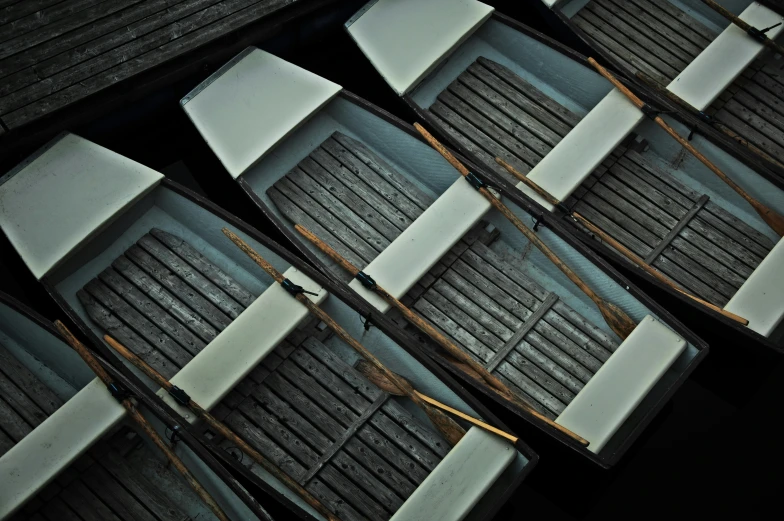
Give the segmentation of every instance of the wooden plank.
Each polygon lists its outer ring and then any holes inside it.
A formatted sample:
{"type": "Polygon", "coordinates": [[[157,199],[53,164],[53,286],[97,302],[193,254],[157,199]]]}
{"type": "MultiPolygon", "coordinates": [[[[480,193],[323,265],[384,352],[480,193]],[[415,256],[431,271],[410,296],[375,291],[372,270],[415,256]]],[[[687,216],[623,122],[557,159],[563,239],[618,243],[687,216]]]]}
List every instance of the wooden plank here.
{"type": "Polygon", "coordinates": [[[311,481],[306,488],[312,494],[323,504],[340,519],[344,521],[367,521],[365,517],[360,514],[344,500],[329,488],[319,477],[311,481]]]}
{"type": "MultiPolygon", "coordinates": [[[[708,240],[698,233],[688,227],[681,231],[679,237],[693,245],[720,262],[725,266],[731,269],[745,280],[750,276],[754,269],[750,264],[749,258],[741,255],[736,255],[732,248],[723,248],[708,240]]],[[[742,248],[737,248],[743,253],[748,253],[742,248]]]]}
{"type": "Polygon", "coordinates": [[[114,338],[141,358],[168,379],[175,375],[180,367],[164,356],[138,334],[122,322],[106,308],[84,290],[78,290],[77,296],[90,318],[108,334],[114,338]]]}
{"type": "MultiPolygon", "coordinates": [[[[397,229],[401,231],[408,227],[414,220],[395,205],[395,197],[391,200],[385,197],[372,188],[372,180],[364,177],[365,170],[358,170],[354,171],[344,165],[323,147],[328,144],[330,140],[326,140],[319,148],[313,151],[307,159],[303,160],[300,164],[308,173],[313,174],[323,170],[335,179],[346,188],[347,193],[363,201],[374,209],[385,219],[394,225],[397,229]]],[[[354,158],[354,162],[361,163],[358,159],[354,158]]],[[[341,149],[335,147],[336,154],[341,149]]],[[[349,156],[347,150],[344,155],[349,156]]]]}
{"type": "Polygon", "coordinates": [[[575,366],[579,366],[587,376],[589,380],[592,374],[564,355],[561,359],[554,357],[549,357],[541,352],[526,341],[522,341],[517,344],[515,348],[516,351],[572,392],[576,394],[583,388],[585,381],[568,371],[568,364],[563,368],[556,360],[566,360],[575,366]]]}
{"type": "Polygon", "coordinates": [[[351,209],[371,224],[372,228],[390,241],[394,240],[406,226],[407,218],[400,213],[390,220],[360,196],[355,193],[312,159],[306,158],[298,164],[299,168],[313,180],[318,183],[343,205],[351,209]]]}
{"type": "Polygon", "coordinates": [[[330,138],[322,143],[320,149],[311,155],[319,162],[325,161],[322,165],[332,172],[336,171],[334,160],[338,161],[346,169],[362,180],[376,192],[380,198],[386,201],[413,221],[424,211],[409,200],[404,193],[400,191],[377,172],[362,161],[337,141],[330,138]],[[316,152],[326,152],[317,157],[316,152]],[[332,161],[327,157],[331,155],[332,161]]]}
{"type": "MultiPolygon", "coordinates": [[[[458,81],[476,94],[478,100],[484,100],[486,105],[513,121],[516,126],[535,138],[534,142],[541,155],[545,155],[561,140],[562,136],[510,101],[494,88],[511,93],[512,97],[519,96],[523,105],[530,104],[532,112],[537,112],[544,120],[555,120],[561,129],[560,121],[555,119],[540,108],[498,80],[493,78],[490,72],[475,63],[458,77],[458,81]],[[481,77],[476,74],[486,74],[486,78],[481,77]]],[[[474,106],[485,107],[478,103],[474,106]]],[[[526,135],[519,131],[521,136],[526,135]]]]}
{"type": "Polygon", "coordinates": [[[647,264],[651,264],[655,258],[659,256],[666,247],[674,240],[693,218],[704,206],[709,201],[709,197],[703,194],[700,198],[677,223],[670,231],[648,255],[644,260],[647,264]]]}
{"type": "Polygon", "coordinates": [[[784,132],[773,123],[769,121],[755,110],[756,108],[749,108],[741,104],[733,96],[716,115],[716,119],[721,119],[725,112],[729,112],[748,126],[755,129],[761,135],[766,139],[767,143],[759,144],[766,147],[770,145],[781,147],[784,145],[784,132]]]}
{"type": "Polygon", "coordinates": [[[429,471],[431,471],[437,466],[441,459],[415,437],[395,422],[383,412],[378,412],[371,416],[368,423],[374,426],[378,431],[383,433],[402,451],[415,460],[423,467],[429,471]]]}
{"type": "Polygon", "coordinates": [[[25,392],[30,399],[48,416],[55,412],[63,403],[61,399],[50,389],[44,384],[0,343],[0,371],[5,374],[8,379],[25,392]]]}
{"type": "MultiPolygon", "coordinates": [[[[452,304],[475,320],[486,330],[505,342],[512,336],[514,329],[507,326],[489,313],[485,312],[484,309],[462,294],[442,278],[437,281],[432,287],[430,292],[440,295],[443,299],[452,304]]],[[[519,322],[516,317],[512,317],[515,322],[519,322]]],[[[505,312],[505,314],[511,316],[511,314],[505,312]]],[[[455,273],[454,277],[459,277],[455,273]]]]}
{"type": "Polygon", "coordinates": [[[751,266],[755,268],[764,258],[769,251],[744,234],[735,229],[709,211],[706,204],[705,209],[697,214],[693,220],[689,223],[688,228],[692,229],[710,241],[731,251],[737,256],[747,259],[751,266]]]}
{"type": "Polygon", "coordinates": [[[705,48],[717,35],[685,13],[665,0],[630,0],[633,4],[642,9],[662,23],[677,31],[696,45],[705,48]]]}
{"type": "Polygon", "coordinates": [[[92,492],[79,480],[76,480],[59,496],[85,521],[122,521],[92,492]]]}
{"type": "Polygon", "coordinates": [[[693,276],[687,271],[666,257],[661,256],[654,262],[653,266],[682,286],[688,291],[718,306],[722,307],[730,300],[717,292],[700,280],[693,276]]]}
{"type": "Polygon", "coordinates": [[[21,415],[14,410],[1,396],[0,398],[0,430],[4,431],[14,442],[19,442],[28,434],[32,431],[33,427],[28,424],[21,415]]]}
{"type": "MultiPolygon", "coordinates": [[[[382,393],[376,386],[371,383],[361,374],[334,354],[323,344],[314,338],[310,337],[304,341],[302,345],[307,349],[308,353],[327,367],[334,373],[348,383],[351,388],[372,402],[382,393]]],[[[363,411],[356,411],[360,413],[363,411]]]]}
{"type": "MultiPolygon", "coordinates": [[[[678,199],[674,199],[669,195],[660,189],[661,188],[672,193],[672,189],[662,184],[659,179],[646,173],[641,169],[636,168],[632,170],[623,164],[625,161],[619,161],[604,175],[611,176],[623,183],[633,188],[645,198],[658,207],[666,212],[675,219],[681,219],[688,211],[693,206],[694,202],[679,195],[678,199]],[[687,205],[682,206],[681,201],[687,205]]],[[[633,168],[637,166],[629,163],[633,168]]]]}
{"type": "MultiPolygon", "coordinates": [[[[64,0],[48,7],[19,18],[13,19],[12,23],[4,23],[0,28],[0,43],[5,42],[15,35],[20,35],[28,33],[38,28],[50,25],[54,25],[57,21],[74,14],[87,15],[85,10],[93,4],[95,0],[64,0]]],[[[7,53],[3,52],[0,56],[7,53]]]]}
{"type": "Polygon", "coordinates": [[[701,262],[689,256],[674,248],[664,250],[662,256],[668,259],[678,265],[692,276],[700,280],[714,291],[719,293],[724,296],[728,301],[733,295],[737,289],[717,276],[701,262]]]}
{"type": "Polygon", "coordinates": [[[429,426],[425,425],[413,416],[404,408],[394,400],[388,400],[382,407],[383,412],[406,430],[436,455],[443,458],[451,449],[448,443],[436,432],[429,426]]]}
{"type": "Polygon", "coordinates": [[[388,399],[388,395],[382,393],[369,407],[348,426],[321,455],[318,460],[314,465],[310,466],[304,476],[299,480],[300,484],[305,484],[327,464],[334,455],[345,445],[346,441],[354,435],[358,429],[362,427],[367,421],[388,399]]]}
{"type": "Polygon", "coordinates": [[[485,365],[488,371],[492,372],[522,340],[558,299],[556,294],[550,293],[546,299],[541,303],[521,326],[513,334],[485,365]]]}
{"type": "Polygon", "coordinates": [[[0,428],[0,457],[4,454],[9,450],[15,445],[15,441],[13,440],[0,428]]]}
{"type": "Polygon", "coordinates": [[[46,517],[48,521],[83,521],[80,517],[75,514],[59,497],[56,497],[44,504],[41,511],[46,517]]]}
{"type": "Polygon", "coordinates": [[[97,465],[92,469],[83,475],[82,479],[95,495],[101,498],[105,504],[124,521],[158,521],[158,518],[154,516],[145,508],[145,504],[139,501],[127,491],[107,472],[101,466],[97,465]]]}
{"type": "Polygon", "coordinates": [[[301,464],[307,468],[316,463],[319,454],[309,447],[300,437],[296,435],[282,423],[277,419],[275,415],[269,412],[258,402],[254,400],[245,400],[240,405],[238,409],[242,414],[250,420],[271,439],[288,453],[298,460],[301,464]]]}
{"type": "Polygon", "coordinates": [[[195,291],[179,277],[146,251],[135,245],[125,251],[125,256],[170,292],[177,298],[198,313],[202,318],[219,331],[225,329],[231,322],[230,318],[208,300],[195,291]]]}
{"type": "Polygon", "coordinates": [[[665,237],[668,230],[666,227],[656,225],[651,217],[647,216],[633,205],[624,200],[625,199],[606,187],[598,183],[582,198],[581,203],[589,205],[596,209],[604,216],[614,224],[616,228],[621,228],[647,246],[653,248],[665,237]],[[631,210],[631,215],[626,217],[626,210],[631,210]],[[656,228],[655,233],[648,228],[656,228]],[[645,223],[647,227],[640,223],[645,223]]]}
{"type": "Polygon", "coordinates": [[[47,7],[48,7],[63,0],[2,0],[0,3],[1,10],[0,11],[0,24],[6,24],[47,7]]]}
{"type": "Polygon", "coordinates": [[[470,106],[466,100],[460,98],[460,94],[471,98],[455,79],[455,82],[438,95],[438,100],[458,114],[473,126],[494,141],[496,146],[503,147],[504,154],[500,156],[505,158],[512,155],[529,166],[529,170],[539,162],[542,154],[538,154],[525,145],[523,141],[517,139],[511,135],[494,120],[487,117],[470,106]]]}
{"type": "Polygon", "coordinates": [[[395,492],[374,476],[364,465],[344,451],[340,449],[334,456],[331,462],[334,468],[348,476],[367,494],[372,497],[374,501],[378,502],[387,512],[394,513],[401,507],[405,498],[401,498],[395,492]]]}
{"type": "Polygon", "coordinates": [[[332,466],[328,465],[321,470],[319,477],[323,482],[327,483],[346,501],[359,512],[371,519],[377,519],[382,520],[390,518],[390,514],[384,510],[382,506],[377,503],[360,488],[356,484],[349,480],[332,466]]]}
{"type": "Polygon", "coordinates": [[[578,201],[574,208],[579,213],[595,225],[628,248],[641,258],[645,258],[652,249],[652,248],[630,233],[616,225],[614,222],[604,216],[599,210],[583,201],[578,201]]]}
{"type": "Polygon", "coordinates": [[[348,439],[342,450],[352,456],[355,460],[359,461],[377,478],[392,489],[399,497],[406,498],[412,494],[416,487],[414,483],[396,469],[386,460],[377,454],[367,445],[356,437],[348,439]]]}
{"type": "Polygon", "coordinates": [[[672,242],[672,247],[692,259],[731,286],[737,291],[746,279],[737,274],[731,266],[727,266],[718,260],[709,252],[705,252],[682,238],[676,237],[672,242]]]}
{"type": "Polygon", "coordinates": [[[404,175],[400,173],[391,165],[379,156],[363,143],[340,132],[336,131],[331,137],[359,159],[367,164],[377,173],[381,176],[396,189],[403,194],[423,211],[427,209],[436,199],[427,193],[404,175]]]}
{"type": "Polygon", "coordinates": [[[108,268],[98,275],[99,279],[127,303],[147,318],[192,355],[196,356],[207,344],[191,332],[164,310],[111,268],[108,268]]]}
{"type": "Polygon", "coordinates": [[[496,369],[495,374],[500,375],[504,377],[513,384],[512,389],[519,388],[528,395],[534,398],[537,402],[557,416],[562,412],[566,405],[527,376],[509,363],[504,362],[496,369]]]}
{"type": "Polygon", "coordinates": [[[298,480],[303,476],[306,470],[302,463],[296,460],[285,450],[269,437],[246,417],[238,411],[234,411],[226,417],[225,422],[230,428],[244,440],[282,470],[293,479],[298,480]]]}
{"type": "Polygon", "coordinates": [[[113,268],[159,306],[164,309],[176,319],[183,324],[207,344],[217,336],[218,331],[196,312],[167,290],[124,256],[120,256],[112,264],[113,268]]]}
{"type": "Polygon", "coordinates": [[[150,234],[188,263],[214,284],[229,295],[240,304],[245,307],[250,306],[258,296],[253,294],[227,274],[183,239],[157,228],[153,228],[150,234]]]}
{"type": "Polygon", "coordinates": [[[7,125],[15,128],[116,83],[208,42],[225,33],[239,28],[283,7],[287,0],[268,0],[263,2],[245,1],[231,3],[238,8],[228,15],[224,5],[220,4],[207,8],[166,27],[114,49],[108,64],[101,62],[103,55],[88,61],[78,67],[79,71],[64,71],[70,86],[8,114],[3,118],[7,125]],[[139,57],[135,59],[117,60],[122,55],[139,57]]]}
{"type": "Polygon", "coordinates": [[[396,229],[390,239],[377,230],[384,227],[380,222],[372,222],[372,215],[359,215],[333,195],[329,190],[315,181],[302,170],[295,168],[286,175],[286,179],[310,196],[319,206],[313,210],[321,213],[329,213],[358,235],[377,252],[383,251],[400,232],[396,229]]]}
{"type": "Polygon", "coordinates": [[[477,58],[477,63],[511,86],[540,107],[561,120],[567,127],[561,127],[567,129],[564,135],[580,121],[580,117],[540,91],[530,83],[525,80],[506,67],[485,57],[481,56],[477,58]]]}
{"type": "Polygon", "coordinates": [[[367,423],[357,431],[356,436],[376,453],[387,461],[416,485],[418,486],[428,475],[428,471],[424,468],[406,452],[402,451],[385,436],[372,426],[367,423]]]}
{"type": "MultiPolygon", "coordinates": [[[[26,393],[34,393],[33,389],[27,388],[25,392],[14,384],[12,380],[0,371],[0,397],[22,417],[27,424],[34,428],[44,421],[48,416],[26,393]]],[[[3,369],[8,370],[8,366],[3,369]]]]}
{"type": "Polygon", "coordinates": [[[430,304],[443,313],[470,333],[479,340],[493,352],[495,352],[502,348],[504,344],[504,339],[494,334],[462,309],[435,291],[430,291],[422,297],[430,304]]]}
{"type": "Polygon", "coordinates": [[[635,208],[639,208],[634,214],[636,219],[657,235],[664,237],[670,229],[676,225],[678,221],[667,212],[651,202],[634,189],[618,181],[611,175],[605,175],[591,190],[597,193],[600,186],[609,188],[620,197],[612,198],[608,192],[602,192],[603,198],[613,201],[613,205],[625,211],[630,211],[635,208]]]}
{"type": "Polygon", "coordinates": [[[481,363],[485,363],[495,353],[481,341],[464,328],[426,300],[419,300],[415,305],[415,309],[435,327],[440,330],[448,337],[459,346],[462,346],[467,353],[471,355],[481,363]]]}
{"type": "MultiPolygon", "coordinates": [[[[286,389],[297,398],[291,398],[303,402],[305,408],[305,396],[319,407],[319,411],[325,411],[329,420],[317,421],[321,429],[334,440],[338,437],[345,427],[349,425],[356,419],[357,415],[351,410],[329,390],[303,371],[293,360],[287,360],[278,368],[278,373],[287,379],[280,384],[281,389],[286,389]]],[[[269,385],[277,386],[277,380],[269,385]]]]}
{"type": "Polygon", "coordinates": [[[499,372],[504,372],[507,365],[513,367],[534,382],[561,402],[568,405],[576,395],[559,382],[519,353],[515,350],[511,350],[500,365],[505,366],[497,368],[499,372]]]}
{"type": "Polygon", "coordinates": [[[224,291],[187,263],[152,236],[148,234],[138,240],[137,244],[183,280],[191,287],[197,291],[232,319],[236,318],[244,311],[244,307],[238,303],[224,291]]]}
{"type": "MultiPolygon", "coordinates": [[[[738,92],[733,95],[732,100],[746,107],[751,110],[774,126],[780,131],[784,126],[784,108],[782,107],[778,97],[771,94],[766,90],[759,87],[759,85],[752,85],[738,92]],[[756,94],[752,96],[749,92],[755,92],[756,94]]],[[[784,86],[777,85],[781,93],[784,98],[784,86]]]]}
{"type": "Polygon", "coordinates": [[[93,297],[144,339],[163,354],[179,368],[183,367],[194,357],[175,342],[151,321],[126,303],[106,286],[96,279],[94,279],[85,286],[85,290],[93,297]]]}

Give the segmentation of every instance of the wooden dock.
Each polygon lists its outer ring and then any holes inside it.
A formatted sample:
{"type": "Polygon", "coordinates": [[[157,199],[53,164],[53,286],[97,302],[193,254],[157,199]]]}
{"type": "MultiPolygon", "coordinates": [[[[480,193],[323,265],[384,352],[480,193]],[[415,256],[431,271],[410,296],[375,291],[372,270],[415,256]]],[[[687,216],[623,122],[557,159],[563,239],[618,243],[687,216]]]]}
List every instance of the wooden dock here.
{"type": "Polygon", "coordinates": [[[281,24],[327,3],[321,0],[0,0],[0,134],[16,130],[66,109],[78,106],[78,111],[94,114],[102,105],[121,102],[140,86],[173,81],[177,76],[206,65],[205,60],[221,63],[246,46],[280,30],[281,24]],[[98,102],[95,97],[103,93],[107,95],[98,102]]]}

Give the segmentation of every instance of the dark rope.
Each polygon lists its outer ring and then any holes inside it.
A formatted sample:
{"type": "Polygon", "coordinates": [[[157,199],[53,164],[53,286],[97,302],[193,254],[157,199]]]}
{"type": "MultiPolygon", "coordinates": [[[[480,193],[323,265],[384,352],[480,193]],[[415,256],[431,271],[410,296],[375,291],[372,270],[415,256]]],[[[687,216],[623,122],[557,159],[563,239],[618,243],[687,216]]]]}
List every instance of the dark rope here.
{"type": "Polygon", "coordinates": [[[306,290],[302,287],[291,282],[290,279],[284,279],[281,284],[284,289],[292,295],[295,296],[299,294],[307,294],[311,295],[318,296],[318,293],[311,292],[306,290]]]}

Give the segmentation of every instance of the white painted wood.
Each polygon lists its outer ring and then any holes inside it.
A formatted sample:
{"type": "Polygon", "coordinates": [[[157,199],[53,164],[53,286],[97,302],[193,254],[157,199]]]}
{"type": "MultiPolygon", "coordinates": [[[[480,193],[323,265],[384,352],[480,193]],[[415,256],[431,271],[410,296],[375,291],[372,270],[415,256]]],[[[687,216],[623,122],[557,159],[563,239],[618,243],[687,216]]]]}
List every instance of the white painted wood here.
{"type": "Polygon", "coordinates": [[[33,274],[40,279],[66,259],[89,239],[106,227],[125,210],[155,187],[163,177],[160,173],[73,134],[64,134],[47,145],[42,151],[9,175],[0,187],[0,226],[33,274]]]}
{"type": "Polygon", "coordinates": [[[347,25],[347,30],[363,52],[391,87],[400,95],[407,93],[492,15],[494,8],[475,0],[378,0],[353,22],[347,25]]]}
{"type": "MultiPolygon", "coordinates": [[[[401,297],[450,250],[485,214],[491,207],[490,203],[461,176],[424,212],[363,270],[388,292],[397,298],[401,297]]],[[[384,314],[391,306],[375,293],[363,287],[355,278],[349,286],[384,314]]]]}
{"type": "MultiPolygon", "coordinates": [[[[186,391],[194,401],[206,409],[212,408],[267,355],[301,323],[309,317],[309,311],[277,283],[273,283],[225,329],[171,379],[172,383],[186,391]]],[[[283,274],[293,282],[318,295],[305,295],[319,305],[328,297],[328,292],[311,279],[292,266],[283,274]]],[[[190,410],[177,404],[165,390],[161,389],[157,394],[191,423],[197,418],[190,410]]]]}
{"type": "MultiPolygon", "coordinates": [[[[526,176],[535,182],[560,201],[566,200],[571,194],[627,136],[645,117],[619,90],[613,88],[526,176]]],[[[552,212],[554,207],[526,185],[520,182],[516,186],[527,195],[552,212]]]]}
{"type": "MultiPolygon", "coordinates": [[[[734,24],[730,25],[668,85],[667,89],[677,95],[698,110],[704,110],[755,60],[765,47],[734,24]]],[[[764,29],[784,21],[784,17],[757,2],[753,2],[738,16],[753,27],[764,29]]],[[[768,31],[767,35],[774,40],[784,29],[784,24],[768,31]]]]}
{"type": "Polygon", "coordinates": [[[784,239],[780,239],[776,245],[756,268],[727,304],[724,309],[745,318],[750,321],[747,327],[764,336],[768,337],[781,322],[784,317],[784,239]]]}
{"type": "Polygon", "coordinates": [[[111,395],[103,383],[97,377],[0,458],[0,519],[4,519],[17,509],[87,450],[90,446],[113,427],[118,424],[125,414],[125,409],[111,395]]]}
{"type": "Polygon", "coordinates": [[[262,50],[250,48],[198,87],[181,102],[186,113],[233,178],[237,178],[341,91],[340,86],[262,50]]]}
{"type": "Polygon", "coordinates": [[[672,364],[685,349],[687,342],[649,314],[638,325],[557,418],[556,422],[578,434],[590,442],[588,449],[595,453],[600,451],[672,364]]]}
{"type": "Polygon", "coordinates": [[[450,520],[457,521],[464,518],[484,495],[496,479],[511,463],[517,455],[517,451],[511,444],[497,436],[477,427],[471,427],[463,437],[396,512],[390,521],[413,521],[450,520]]]}

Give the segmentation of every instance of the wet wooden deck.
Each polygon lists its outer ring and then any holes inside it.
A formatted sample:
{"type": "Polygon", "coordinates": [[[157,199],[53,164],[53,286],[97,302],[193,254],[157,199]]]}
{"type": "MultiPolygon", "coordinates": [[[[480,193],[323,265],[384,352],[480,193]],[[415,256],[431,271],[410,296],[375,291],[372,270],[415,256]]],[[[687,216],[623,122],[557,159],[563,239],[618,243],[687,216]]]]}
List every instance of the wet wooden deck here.
{"type": "MultiPolygon", "coordinates": [[[[128,83],[133,78],[268,17],[272,18],[320,4],[318,0],[6,0],[0,1],[0,133],[22,127],[92,96],[120,82],[128,83]]],[[[230,47],[237,42],[230,42],[223,47],[230,47]]],[[[163,68],[161,74],[170,73],[163,68]]]]}

